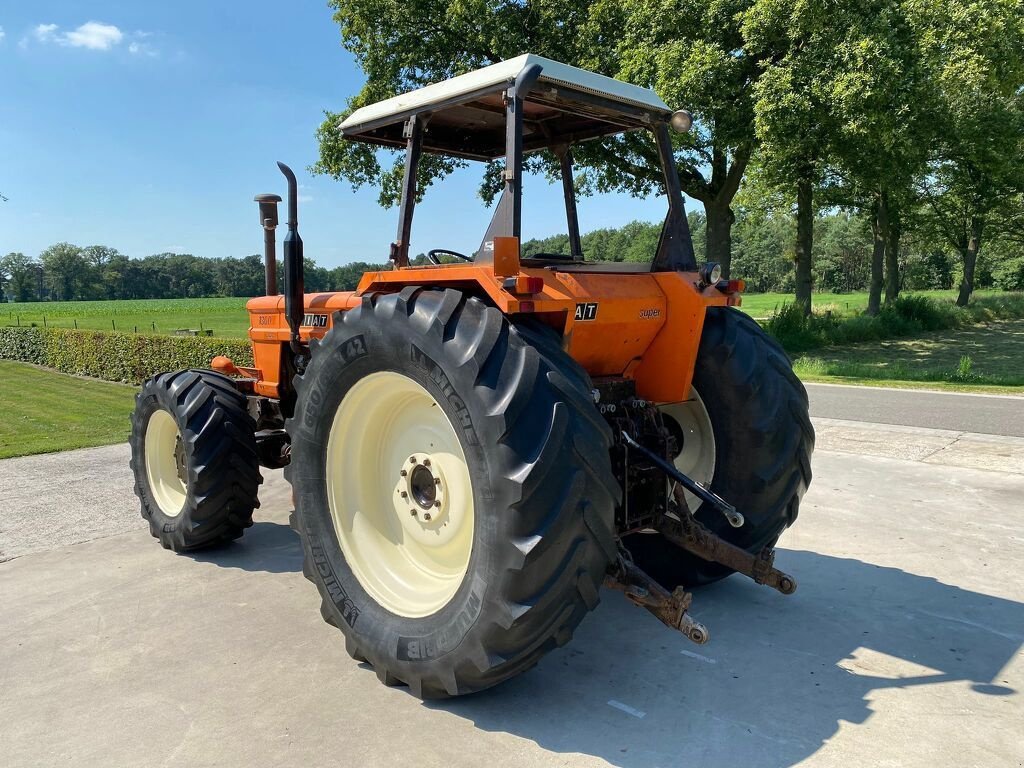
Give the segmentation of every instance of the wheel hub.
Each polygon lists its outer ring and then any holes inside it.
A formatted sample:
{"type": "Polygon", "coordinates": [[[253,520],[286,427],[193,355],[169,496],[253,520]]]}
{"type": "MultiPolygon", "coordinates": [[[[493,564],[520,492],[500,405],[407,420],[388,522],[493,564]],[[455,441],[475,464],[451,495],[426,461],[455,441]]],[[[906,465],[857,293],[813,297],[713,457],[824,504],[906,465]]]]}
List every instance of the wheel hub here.
{"type": "Polygon", "coordinates": [[[440,461],[427,453],[414,453],[404,462],[398,474],[396,510],[401,515],[403,510],[408,510],[407,514],[421,522],[443,526],[448,523],[443,517],[446,512],[446,489],[440,461]]]}
{"type": "Polygon", "coordinates": [[[435,480],[440,480],[433,476],[431,472],[422,465],[418,465],[414,469],[410,477],[410,485],[413,497],[418,505],[424,509],[430,510],[434,505],[436,495],[435,488],[435,480]]]}

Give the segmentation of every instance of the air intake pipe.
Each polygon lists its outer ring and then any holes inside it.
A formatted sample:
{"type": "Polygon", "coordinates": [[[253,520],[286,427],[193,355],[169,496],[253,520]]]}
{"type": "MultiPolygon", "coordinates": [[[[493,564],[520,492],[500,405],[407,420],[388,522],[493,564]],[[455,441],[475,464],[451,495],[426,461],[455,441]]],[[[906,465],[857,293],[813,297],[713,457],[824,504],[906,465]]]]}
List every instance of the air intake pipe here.
{"type": "Polygon", "coordinates": [[[283,242],[283,259],[285,294],[285,314],[291,333],[290,347],[297,355],[301,353],[299,330],[304,316],[304,276],[303,245],[297,229],[297,182],[293,172],[285,163],[278,162],[278,166],[288,183],[288,217],[287,226],[288,230],[283,242]]]}
{"type": "Polygon", "coordinates": [[[260,223],[264,230],[265,291],[268,296],[278,295],[276,271],[277,267],[276,258],[276,251],[275,230],[278,225],[278,205],[281,201],[280,195],[272,194],[259,194],[254,199],[259,205],[260,223]]]}

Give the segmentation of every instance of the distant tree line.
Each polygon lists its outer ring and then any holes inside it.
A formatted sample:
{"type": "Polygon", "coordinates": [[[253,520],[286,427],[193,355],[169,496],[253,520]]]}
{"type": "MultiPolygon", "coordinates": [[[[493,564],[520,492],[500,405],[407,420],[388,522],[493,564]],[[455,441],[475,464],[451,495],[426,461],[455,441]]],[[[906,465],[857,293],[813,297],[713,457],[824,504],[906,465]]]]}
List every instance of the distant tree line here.
{"type": "MultiPolygon", "coordinates": [[[[58,242],[33,259],[17,251],[0,258],[0,296],[9,301],[187,298],[226,296],[250,297],[263,293],[264,269],[262,256],[207,258],[186,254],[164,253],[133,259],[108,246],[81,247],[58,242]]],[[[794,244],[795,223],[791,215],[739,204],[731,233],[732,275],[746,279],[750,292],[793,292],[796,280],[794,244]]],[[[840,292],[871,290],[874,237],[870,213],[837,209],[815,216],[812,279],[817,291],[840,292]]],[[[951,289],[962,281],[963,263],[957,250],[929,226],[905,226],[888,247],[895,256],[896,290],[951,289]]],[[[1016,229],[1008,225],[993,233],[975,268],[974,283],[977,287],[1024,291],[1024,210],[1020,211],[1016,229]]],[[[634,221],[621,227],[596,229],[581,236],[584,254],[591,261],[646,262],[653,258],[660,231],[660,223],[634,221]]],[[[305,286],[309,292],[354,290],[364,272],[391,268],[384,263],[354,262],[329,269],[306,257],[305,286]]],[[[569,252],[568,235],[561,234],[524,241],[522,255],[569,252]]],[[[701,262],[709,257],[707,220],[702,212],[690,211],[689,221],[697,257],[701,262]]],[[[412,258],[413,265],[428,263],[424,254],[412,258]]]]}
{"type": "MultiPolygon", "coordinates": [[[[794,246],[795,221],[789,215],[739,207],[731,233],[732,275],[746,280],[749,292],[794,292],[796,278],[794,246]]],[[[871,290],[874,239],[870,214],[836,210],[816,216],[812,275],[815,291],[840,293],[871,290]]],[[[896,256],[895,270],[898,290],[950,289],[961,283],[963,266],[958,252],[926,226],[903,230],[890,247],[896,256]]],[[[647,262],[655,252],[661,224],[635,221],[619,228],[602,228],[582,235],[583,252],[588,260],[647,262]]],[[[975,287],[1024,291],[1024,239],[1003,234],[995,235],[975,267],[975,287]]],[[[561,234],[523,242],[523,254],[550,253],[569,254],[568,235],[561,234]]],[[[690,211],[688,218],[698,261],[707,260],[707,220],[702,212],[690,211]]]]}
{"type": "MultiPolygon", "coordinates": [[[[110,247],[100,245],[81,247],[67,243],[58,243],[46,249],[36,259],[16,251],[0,258],[0,298],[8,301],[145,299],[229,296],[250,297],[264,293],[264,265],[262,256],[206,258],[188,254],[162,253],[140,258],[131,258],[110,247]]],[[[358,262],[330,269],[318,266],[310,258],[306,258],[306,287],[308,291],[353,290],[364,271],[383,266],[358,262]]]]}

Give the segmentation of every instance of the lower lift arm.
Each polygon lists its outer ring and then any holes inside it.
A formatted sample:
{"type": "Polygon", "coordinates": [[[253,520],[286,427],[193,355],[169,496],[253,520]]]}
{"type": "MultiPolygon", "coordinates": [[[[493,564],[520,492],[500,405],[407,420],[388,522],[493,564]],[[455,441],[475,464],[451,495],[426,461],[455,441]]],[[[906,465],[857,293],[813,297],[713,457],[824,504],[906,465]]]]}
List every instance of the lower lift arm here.
{"type": "MultiPolygon", "coordinates": [[[[622,436],[630,449],[639,451],[673,480],[674,516],[661,514],[653,526],[669,541],[706,561],[719,563],[764,585],[769,586],[786,595],[794,593],[797,585],[793,577],[774,568],[774,551],[769,545],[755,555],[722,539],[694,518],[685,499],[684,488],[720,511],[734,528],[745,524],[742,515],[731,505],[716,494],[682,473],[671,464],[634,440],[623,431],[622,436]]],[[[689,638],[700,645],[708,641],[708,630],[687,614],[693,597],[679,586],[671,594],[631,561],[627,553],[621,556],[606,578],[606,585],[623,590],[631,601],[647,609],[671,628],[680,630],[689,638]]]]}

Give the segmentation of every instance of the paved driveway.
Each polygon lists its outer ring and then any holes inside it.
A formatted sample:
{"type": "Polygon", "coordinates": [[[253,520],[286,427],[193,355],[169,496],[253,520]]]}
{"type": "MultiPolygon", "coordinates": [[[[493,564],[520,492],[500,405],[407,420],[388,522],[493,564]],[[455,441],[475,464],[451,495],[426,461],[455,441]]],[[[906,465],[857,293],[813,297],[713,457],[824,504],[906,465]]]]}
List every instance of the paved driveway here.
{"type": "MultiPolygon", "coordinates": [[[[816,478],[797,525],[784,538],[777,562],[801,582],[790,599],[736,577],[697,592],[693,613],[711,629],[712,641],[698,649],[610,591],[568,645],[514,681],[481,695],[423,704],[402,688],[384,688],[372,672],[346,656],[339,632],[320,621],[315,590],[301,577],[298,542],[286,525],[290,494],[279,473],[269,473],[256,523],[238,545],[190,557],[162,551],[138,522],[122,445],[69,456],[0,461],[0,543],[13,559],[0,565],[0,760],[3,766],[424,766],[792,766],[1016,766],[1024,755],[1024,660],[1023,475],[969,468],[971,435],[861,429],[855,440],[840,422],[818,422],[822,443],[814,459],[816,478]],[[897,459],[888,454],[896,444],[910,451],[897,459]]],[[[985,442],[1009,469],[1024,441],[985,442]]]]}

